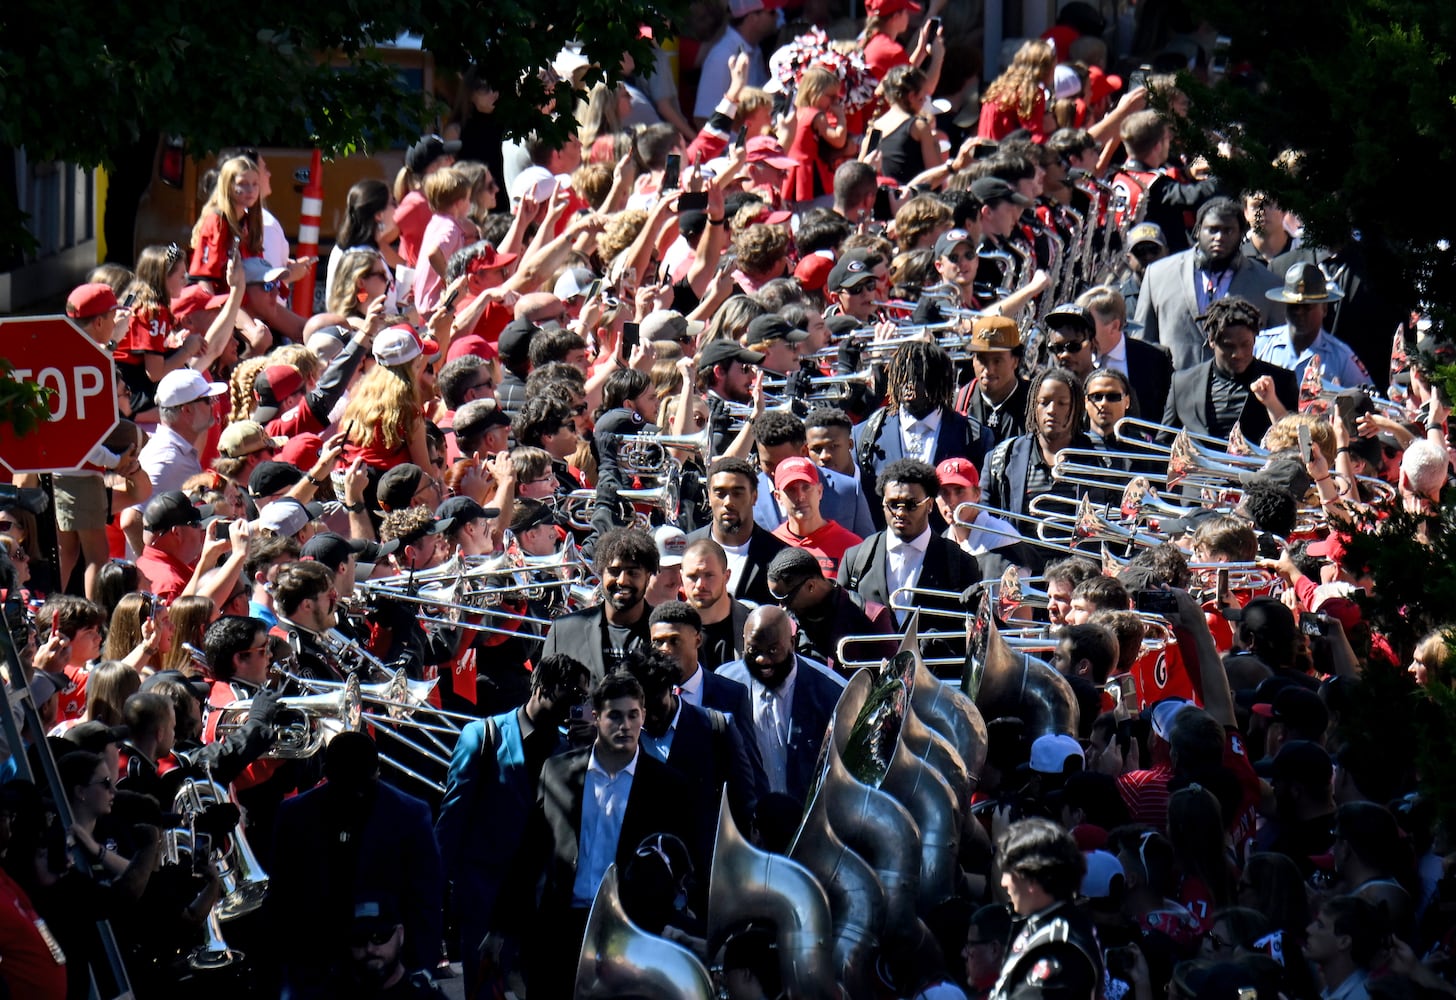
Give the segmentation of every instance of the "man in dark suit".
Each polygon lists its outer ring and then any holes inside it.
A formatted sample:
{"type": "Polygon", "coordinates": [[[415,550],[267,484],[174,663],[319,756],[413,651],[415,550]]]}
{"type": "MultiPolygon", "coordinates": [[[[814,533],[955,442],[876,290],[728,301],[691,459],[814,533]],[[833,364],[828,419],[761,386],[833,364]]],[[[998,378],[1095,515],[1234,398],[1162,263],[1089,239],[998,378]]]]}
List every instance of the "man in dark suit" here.
{"type": "Polygon", "coordinates": [[[759,604],[772,603],[767,583],[767,566],[784,545],[770,530],[757,525],[753,517],[753,508],[757,501],[758,478],[756,472],[747,461],[737,458],[720,458],[708,469],[708,496],[712,516],[709,524],[688,535],[689,543],[702,538],[711,538],[724,548],[730,572],[728,587],[733,597],[759,604]]]}
{"type": "MultiPolygon", "coordinates": [[[[876,528],[884,529],[886,516],[876,499],[884,495],[883,471],[899,459],[913,459],[934,465],[948,458],[967,458],[979,467],[994,444],[992,430],[978,420],[964,416],[954,408],[955,365],[943,349],[934,343],[912,342],[898,347],[887,370],[890,404],[875,413],[857,429],[856,457],[876,528]]],[[[931,514],[938,523],[938,511],[931,514]]]]}
{"type": "Polygon", "coordinates": [[[822,666],[795,653],[789,615],[779,607],[760,607],[751,614],[746,625],[743,658],[721,667],[719,674],[748,686],[753,704],[753,726],[770,791],[788,794],[802,805],[810,788],[823,739],[845,681],[822,666]]]}
{"type": "Polygon", "coordinates": [[[455,746],[435,834],[449,879],[460,933],[460,954],[469,996],[474,996],[479,977],[478,949],[486,934],[496,898],[520,846],[535,800],[540,774],[547,759],[567,750],[567,742],[557,728],[567,723],[571,709],[588,701],[591,674],[581,662],[562,655],[545,657],[531,672],[531,694],[523,706],[465,726],[455,746]]]}
{"type": "MultiPolygon", "coordinates": [[[[902,459],[885,467],[881,476],[888,527],[848,550],[840,564],[838,582],[867,600],[890,607],[895,590],[905,587],[953,591],[958,593],[981,579],[976,559],[932,528],[931,514],[940,484],[934,467],[916,459],[902,459]]],[[[905,612],[895,612],[897,624],[902,624],[907,616],[905,612]]],[[[901,598],[901,604],[916,602],[901,598]]]]}
{"type": "Polygon", "coordinates": [[[1205,319],[1206,341],[1213,359],[1175,374],[1162,423],[1219,438],[1226,438],[1236,425],[1250,443],[1258,443],[1274,421],[1297,409],[1299,389],[1293,372],[1255,359],[1254,350],[1260,318],[1259,309],[1240,299],[1224,299],[1212,304],[1205,319]]]}
{"type": "Polygon", "coordinates": [[[266,902],[270,926],[307,927],[307,933],[280,936],[279,945],[288,995],[306,997],[333,996],[334,980],[349,958],[348,937],[356,898],[387,896],[401,901],[400,923],[405,927],[405,966],[409,969],[434,969],[442,935],[443,877],[428,804],[379,781],[379,757],[373,742],[364,733],[344,732],[332,738],[325,752],[325,784],[282,803],[278,812],[274,842],[289,848],[274,853],[266,902]]]}
{"type": "MultiPolygon", "coordinates": [[[[1239,250],[1246,222],[1236,201],[1220,196],[1205,203],[1199,211],[1197,223],[1197,246],[1152,263],[1145,273],[1135,316],[1139,339],[1161,344],[1171,351],[1175,371],[1183,372],[1208,359],[1209,353],[1198,318],[1206,313],[1212,301],[1236,297],[1256,302],[1263,301],[1266,290],[1282,285],[1282,280],[1262,264],[1244,257],[1239,250]]],[[[1284,321],[1283,305],[1274,303],[1264,318],[1264,327],[1277,326],[1284,321]]]]}
{"type": "Polygon", "coordinates": [[[570,997],[588,912],[605,871],[614,862],[622,869],[646,836],[669,832],[690,843],[695,831],[692,816],[682,805],[691,801],[692,788],[678,773],[649,754],[640,753],[639,739],[644,717],[642,688],[630,675],[618,672],[607,676],[593,689],[595,740],[591,746],[549,759],[543,767],[538,795],[509,892],[502,892],[496,907],[495,926],[521,929],[533,911],[537,919],[529,929],[527,966],[531,994],[546,997],[570,997]],[[530,889],[542,878],[540,901],[530,889]]]}
{"type": "Polygon", "coordinates": [[[631,650],[647,645],[648,619],[651,609],[644,599],[649,579],[658,570],[659,554],[652,536],[636,528],[615,528],[600,537],[594,551],[594,569],[602,581],[603,600],[595,606],[563,616],[553,622],[545,638],[543,657],[561,654],[572,656],[586,664],[595,681],[614,671],[631,650]]]}
{"type": "Polygon", "coordinates": [[[1131,415],[1152,421],[1159,420],[1164,410],[1171,383],[1173,371],[1171,354],[1164,346],[1128,336],[1126,303],[1121,292],[1110,285],[1100,285],[1085,292],[1075,300],[1090,312],[1095,328],[1095,341],[1098,369],[1113,368],[1127,376],[1133,392],[1131,415]]]}
{"type": "MultiPolygon", "coordinates": [[[[724,713],[691,705],[674,692],[680,671],[675,661],[663,653],[651,651],[633,653],[626,669],[643,687],[645,717],[640,741],[645,751],[677,771],[692,786],[695,799],[681,805],[695,821],[697,839],[689,842],[697,871],[708,870],[718,823],[719,806],[726,785],[730,809],[740,829],[750,829],[762,787],[736,722],[724,713]]],[[[699,885],[706,891],[706,879],[699,879],[699,885]]]]}

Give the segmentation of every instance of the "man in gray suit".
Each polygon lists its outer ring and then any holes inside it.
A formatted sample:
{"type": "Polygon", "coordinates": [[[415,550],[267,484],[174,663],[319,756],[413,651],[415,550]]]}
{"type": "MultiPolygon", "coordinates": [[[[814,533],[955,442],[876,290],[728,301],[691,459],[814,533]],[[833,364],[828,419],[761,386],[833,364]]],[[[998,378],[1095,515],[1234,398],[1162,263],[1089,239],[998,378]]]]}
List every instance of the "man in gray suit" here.
{"type": "MultiPolygon", "coordinates": [[[[1210,351],[1198,318],[1206,313],[1209,303],[1232,296],[1263,304],[1266,290],[1281,286],[1281,279],[1255,260],[1244,257],[1240,250],[1245,223],[1237,202],[1224,196],[1207,201],[1199,211],[1196,227],[1197,246],[1155,262],[1147,268],[1138,300],[1135,321],[1142,328],[1136,335],[1141,339],[1161,344],[1172,352],[1174,371],[1184,371],[1210,359],[1210,351]]],[[[1278,326],[1284,320],[1283,304],[1270,302],[1264,320],[1264,327],[1278,326]]]]}

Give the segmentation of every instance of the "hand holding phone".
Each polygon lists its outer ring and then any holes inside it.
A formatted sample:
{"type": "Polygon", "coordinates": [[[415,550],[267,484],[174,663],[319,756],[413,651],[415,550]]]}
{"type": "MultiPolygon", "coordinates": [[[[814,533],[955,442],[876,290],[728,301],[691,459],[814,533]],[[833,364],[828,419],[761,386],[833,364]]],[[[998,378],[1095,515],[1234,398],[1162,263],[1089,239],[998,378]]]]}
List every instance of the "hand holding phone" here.
{"type": "Polygon", "coordinates": [[[1304,464],[1308,465],[1312,458],[1310,429],[1308,425],[1304,423],[1300,423],[1297,428],[1298,439],[1301,459],[1304,464]]]}
{"type": "Polygon", "coordinates": [[[660,189],[664,193],[668,191],[677,190],[680,186],[680,154],[673,153],[668,155],[660,189]]]}

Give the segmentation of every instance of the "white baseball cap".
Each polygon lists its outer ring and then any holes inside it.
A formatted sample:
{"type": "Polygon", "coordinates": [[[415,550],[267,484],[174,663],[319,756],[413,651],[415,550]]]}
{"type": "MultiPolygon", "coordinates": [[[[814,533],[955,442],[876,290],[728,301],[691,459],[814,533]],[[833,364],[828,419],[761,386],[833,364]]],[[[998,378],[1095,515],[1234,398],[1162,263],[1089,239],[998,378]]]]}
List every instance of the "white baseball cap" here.
{"type": "Polygon", "coordinates": [[[423,352],[420,341],[408,327],[395,326],[382,331],[374,340],[372,352],[375,359],[379,364],[393,367],[409,363],[419,357],[423,352]]]}
{"type": "Polygon", "coordinates": [[[178,407],[206,397],[215,397],[229,391],[226,383],[210,382],[198,372],[189,368],[181,368],[168,373],[161,379],[156,392],[156,404],[161,407],[178,407]]]}
{"type": "Polygon", "coordinates": [[[678,527],[664,524],[654,530],[654,540],[658,548],[660,568],[668,568],[681,565],[687,544],[687,534],[678,527]]]}

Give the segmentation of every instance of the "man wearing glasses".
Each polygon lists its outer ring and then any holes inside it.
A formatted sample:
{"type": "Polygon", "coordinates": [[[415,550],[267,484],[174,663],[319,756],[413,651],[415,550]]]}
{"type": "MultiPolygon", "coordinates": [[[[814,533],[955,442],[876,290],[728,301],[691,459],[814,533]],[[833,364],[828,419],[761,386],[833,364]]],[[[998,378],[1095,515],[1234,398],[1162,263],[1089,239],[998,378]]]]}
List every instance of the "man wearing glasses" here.
{"type": "Polygon", "coordinates": [[[1052,310],[1046,315],[1048,353],[1051,364],[1071,371],[1080,380],[1084,380],[1096,367],[1095,346],[1093,342],[1094,325],[1089,310],[1074,303],[1063,303],[1052,310]]]}
{"type": "MultiPolygon", "coordinates": [[[[976,559],[952,540],[936,534],[930,524],[930,512],[941,487],[934,467],[918,459],[901,459],[888,464],[880,475],[887,528],[848,550],[839,566],[838,583],[858,592],[863,599],[891,607],[894,594],[902,588],[959,592],[981,579],[976,559]]],[[[957,607],[954,602],[917,601],[910,595],[901,594],[898,603],[957,607]]],[[[894,611],[897,625],[903,625],[908,612],[894,611]]]]}
{"type": "Polygon", "coordinates": [[[139,453],[139,461],[157,493],[180,489],[189,478],[203,472],[194,441],[214,423],[213,399],[228,392],[226,383],[208,381],[203,375],[188,367],[164,375],[157,388],[156,399],[159,409],[159,427],[139,453]]]}
{"type": "Polygon", "coordinates": [[[819,559],[806,549],[790,548],[778,554],[769,566],[769,586],[775,602],[793,615],[799,625],[797,640],[799,649],[838,669],[838,642],[844,636],[884,634],[887,642],[861,645],[851,651],[853,660],[893,656],[897,649],[893,619],[888,608],[865,600],[858,594],[825,577],[819,559]]]}

